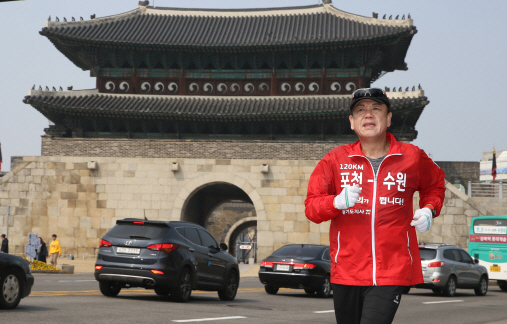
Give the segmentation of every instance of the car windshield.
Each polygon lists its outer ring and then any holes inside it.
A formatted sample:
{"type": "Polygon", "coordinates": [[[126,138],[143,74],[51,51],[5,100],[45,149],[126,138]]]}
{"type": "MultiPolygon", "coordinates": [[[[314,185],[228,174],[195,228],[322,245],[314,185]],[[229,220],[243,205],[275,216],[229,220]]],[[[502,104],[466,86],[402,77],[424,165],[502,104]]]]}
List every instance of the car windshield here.
{"type": "Polygon", "coordinates": [[[146,225],[142,226],[138,225],[122,224],[116,224],[107,234],[108,236],[116,238],[129,239],[142,239],[146,240],[153,239],[162,239],[168,231],[167,227],[154,226],[146,225]]]}
{"type": "Polygon", "coordinates": [[[421,259],[422,261],[427,260],[432,260],[436,258],[437,251],[434,249],[420,248],[419,250],[421,259]]]}
{"type": "Polygon", "coordinates": [[[291,245],[289,246],[285,246],[279,249],[272,254],[274,256],[283,256],[310,259],[316,258],[322,254],[322,246],[300,245],[291,245]]]}

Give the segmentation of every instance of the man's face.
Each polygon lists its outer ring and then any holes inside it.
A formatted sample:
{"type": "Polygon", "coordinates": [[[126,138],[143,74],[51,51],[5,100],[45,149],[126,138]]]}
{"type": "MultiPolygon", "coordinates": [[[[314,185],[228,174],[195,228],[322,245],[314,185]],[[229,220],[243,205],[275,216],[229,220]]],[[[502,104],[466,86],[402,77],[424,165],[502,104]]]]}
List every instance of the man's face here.
{"type": "Polygon", "coordinates": [[[355,131],[359,138],[373,138],[381,136],[385,136],[387,129],[391,124],[392,113],[391,113],[386,105],[370,99],[363,99],[356,104],[352,110],[352,114],[349,118],[351,125],[351,129],[355,131]]]}
{"type": "Polygon", "coordinates": [[[56,237],[53,236],[52,239],[53,241],[56,240],[56,237]]]}

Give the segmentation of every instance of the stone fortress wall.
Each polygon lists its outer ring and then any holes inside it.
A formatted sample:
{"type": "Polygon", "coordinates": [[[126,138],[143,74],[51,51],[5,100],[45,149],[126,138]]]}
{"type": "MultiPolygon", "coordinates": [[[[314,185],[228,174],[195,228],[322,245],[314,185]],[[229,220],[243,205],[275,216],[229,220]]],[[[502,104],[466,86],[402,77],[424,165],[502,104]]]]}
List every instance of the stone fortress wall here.
{"type": "MultiPolygon", "coordinates": [[[[184,220],[186,204],[194,193],[210,184],[219,183],[231,184],[247,195],[255,207],[255,212],[244,219],[256,220],[258,233],[258,258],[262,259],[281,246],[292,243],[328,244],[329,223],[315,224],[307,220],[304,213],[304,202],[309,178],[318,160],[250,159],[145,158],[63,156],[43,156],[39,157],[19,157],[14,159],[12,171],[0,178],[0,231],[6,232],[7,205],[11,205],[12,211],[9,220],[9,237],[11,252],[23,253],[29,232],[37,233],[47,241],[54,232],[58,235],[64,254],[95,254],[100,238],[115,224],[116,220],[128,217],[147,218],[153,220],[184,220]],[[97,170],[90,170],[87,164],[91,161],[97,162],[97,170]],[[261,164],[268,164],[268,172],[261,172],[261,164]]],[[[447,182],[445,206],[429,233],[419,234],[419,241],[455,244],[466,248],[470,221],[473,216],[507,214],[507,199],[470,198],[447,182]]],[[[221,226],[229,230],[235,227],[232,219],[226,224],[219,224],[213,219],[213,226],[221,226]]],[[[417,195],[414,202],[416,208],[418,199],[417,195]]]]}

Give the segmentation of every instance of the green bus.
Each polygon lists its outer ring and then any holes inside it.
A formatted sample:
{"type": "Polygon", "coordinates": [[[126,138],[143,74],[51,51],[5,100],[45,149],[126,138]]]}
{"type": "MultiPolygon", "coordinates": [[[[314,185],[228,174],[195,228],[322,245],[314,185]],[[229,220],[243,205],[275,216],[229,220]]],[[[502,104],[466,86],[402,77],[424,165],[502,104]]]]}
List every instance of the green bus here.
{"type": "Polygon", "coordinates": [[[479,263],[487,268],[490,280],[497,280],[498,285],[502,290],[507,291],[507,215],[502,216],[482,216],[472,218],[470,228],[468,251],[470,255],[479,260],[479,263]]]}

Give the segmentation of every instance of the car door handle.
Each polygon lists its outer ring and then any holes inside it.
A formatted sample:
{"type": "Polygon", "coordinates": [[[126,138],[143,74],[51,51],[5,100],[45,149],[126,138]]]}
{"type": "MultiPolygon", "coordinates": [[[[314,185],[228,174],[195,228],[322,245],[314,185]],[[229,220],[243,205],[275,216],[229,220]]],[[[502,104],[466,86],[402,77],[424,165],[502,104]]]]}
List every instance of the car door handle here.
{"type": "Polygon", "coordinates": [[[190,248],[189,247],[189,251],[194,252],[195,250],[196,249],[190,248]]]}
{"type": "Polygon", "coordinates": [[[215,256],[211,253],[208,253],[208,256],[213,257],[215,256]]]}

